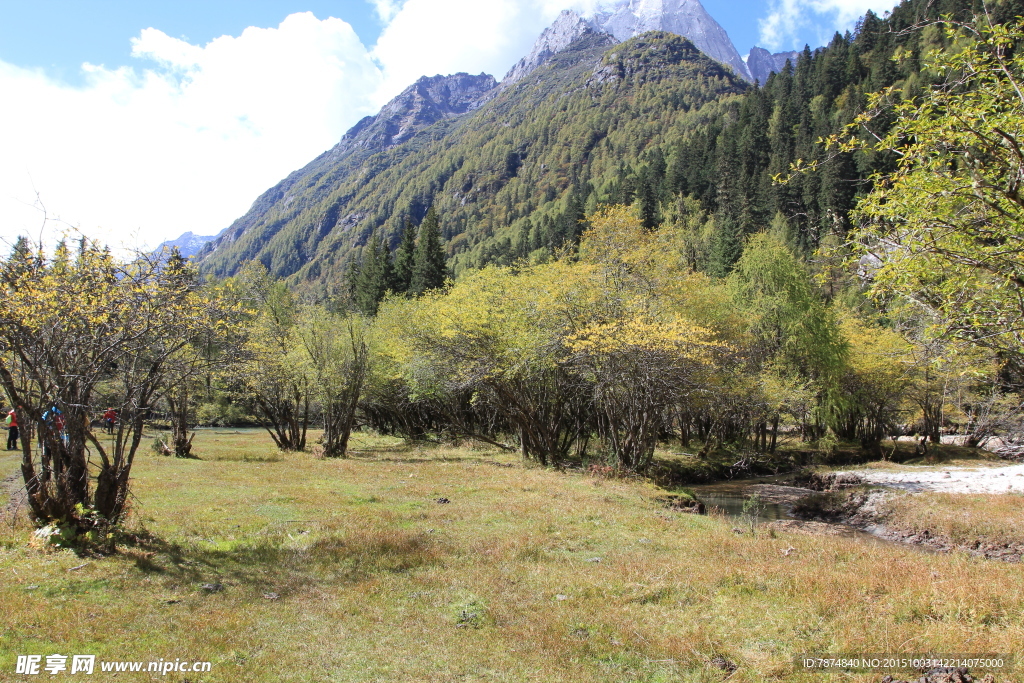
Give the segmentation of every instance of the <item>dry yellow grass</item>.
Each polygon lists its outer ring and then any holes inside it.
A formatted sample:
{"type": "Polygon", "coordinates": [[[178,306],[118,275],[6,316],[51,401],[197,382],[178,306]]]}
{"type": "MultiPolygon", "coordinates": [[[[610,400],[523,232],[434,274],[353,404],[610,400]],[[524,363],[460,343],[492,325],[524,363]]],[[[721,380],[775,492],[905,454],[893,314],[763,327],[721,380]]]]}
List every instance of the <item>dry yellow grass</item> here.
{"type": "Polygon", "coordinates": [[[895,498],[887,505],[887,520],[895,527],[916,533],[926,530],[933,534],[941,535],[957,544],[970,545],[975,543],[1024,544],[1024,495],[1019,493],[997,494],[958,494],[927,492],[911,495],[902,495],[895,498]]]}
{"type": "MultiPolygon", "coordinates": [[[[523,467],[516,457],[469,449],[405,449],[395,442],[357,440],[356,447],[373,447],[348,460],[326,461],[307,454],[277,454],[259,431],[234,434],[203,432],[195,441],[200,460],[178,460],[144,453],[136,466],[134,528],[153,539],[111,557],[82,559],[67,551],[43,553],[25,547],[29,529],[0,524],[0,592],[4,635],[0,643],[0,679],[20,680],[13,674],[15,654],[90,653],[107,660],[196,659],[214,662],[210,674],[170,674],[162,680],[219,681],[722,681],[727,675],[710,661],[720,655],[740,666],[729,681],[877,680],[880,676],[794,673],[794,653],[1022,652],[1024,640],[1024,574],[1015,566],[849,539],[735,534],[729,520],[687,515],[660,508],[653,499],[660,491],[649,484],[523,467]],[[225,590],[208,594],[202,583],[222,583],[225,590]]],[[[0,475],[16,471],[15,457],[0,456],[0,475]]],[[[124,680],[149,680],[146,674],[118,676],[124,680]]]]}

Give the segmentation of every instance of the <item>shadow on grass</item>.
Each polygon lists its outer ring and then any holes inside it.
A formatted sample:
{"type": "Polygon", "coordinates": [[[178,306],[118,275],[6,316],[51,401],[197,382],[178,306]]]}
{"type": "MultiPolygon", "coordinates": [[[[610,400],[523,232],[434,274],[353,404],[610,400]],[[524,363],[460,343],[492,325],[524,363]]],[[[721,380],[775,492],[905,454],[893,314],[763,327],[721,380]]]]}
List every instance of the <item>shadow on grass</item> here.
{"type": "Polygon", "coordinates": [[[352,459],[407,464],[450,463],[457,463],[474,462],[489,463],[493,461],[493,456],[479,454],[467,455],[411,455],[401,458],[399,454],[414,452],[415,446],[401,449],[386,448],[382,449],[349,449],[348,457],[352,459]]]}
{"type": "MultiPolygon", "coordinates": [[[[921,454],[915,443],[899,442],[896,456],[891,459],[899,464],[912,465],[937,465],[957,461],[981,461],[993,463],[1006,463],[1007,461],[995,454],[977,447],[960,446],[951,444],[928,444],[926,452],[921,454]]],[[[891,442],[884,443],[891,449],[891,442]]]]}
{"type": "MultiPolygon", "coordinates": [[[[677,451],[659,452],[646,475],[655,483],[666,488],[738,479],[746,479],[784,474],[808,467],[838,468],[856,466],[882,461],[873,457],[857,443],[843,442],[828,451],[816,450],[814,443],[790,441],[779,445],[775,453],[754,453],[731,447],[719,447],[702,456],[677,451]]],[[[939,465],[963,461],[978,462],[1000,462],[998,456],[978,448],[943,444],[928,444],[926,453],[922,456],[915,442],[884,440],[881,446],[886,461],[897,464],[914,465],[939,465]]],[[[697,452],[697,445],[690,449],[697,452]]]]}
{"type": "Polygon", "coordinates": [[[417,458],[413,457],[407,458],[377,457],[365,456],[360,459],[373,460],[383,462],[406,464],[452,463],[459,463],[474,462],[487,463],[490,461],[483,457],[451,457],[417,458]]]}
{"type": "Polygon", "coordinates": [[[272,453],[264,455],[243,454],[235,456],[227,455],[221,455],[203,458],[204,460],[212,462],[234,462],[257,463],[272,463],[281,462],[284,458],[279,454],[272,453]]]}
{"type": "Polygon", "coordinates": [[[407,572],[439,562],[446,553],[433,537],[423,533],[399,529],[377,529],[291,535],[283,533],[222,544],[226,547],[210,547],[203,544],[185,544],[171,543],[145,530],[124,535],[120,548],[122,555],[133,558],[139,571],[177,578],[187,583],[222,583],[247,586],[257,589],[290,592],[321,583],[357,583],[381,575],[407,572]]]}

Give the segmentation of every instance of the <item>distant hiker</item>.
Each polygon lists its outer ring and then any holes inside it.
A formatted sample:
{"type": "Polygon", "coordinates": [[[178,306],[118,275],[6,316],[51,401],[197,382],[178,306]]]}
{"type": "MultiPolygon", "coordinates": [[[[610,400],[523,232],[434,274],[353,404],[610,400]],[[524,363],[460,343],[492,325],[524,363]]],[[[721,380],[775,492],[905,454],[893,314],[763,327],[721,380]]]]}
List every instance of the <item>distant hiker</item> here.
{"type": "Polygon", "coordinates": [[[7,415],[6,420],[6,424],[9,432],[7,444],[7,450],[17,450],[18,446],[19,432],[17,421],[16,410],[12,408],[7,415]]]}
{"type": "Polygon", "coordinates": [[[117,417],[117,413],[113,408],[109,408],[103,415],[103,423],[107,434],[113,434],[114,427],[117,417]]]}
{"type": "MultiPolygon", "coordinates": [[[[65,431],[65,419],[61,410],[54,405],[42,414],[42,422],[49,427],[52,432],[66,444],[67,442],[67,435],[65,431]]],[[[40,430],[40,440],[43,446],[44,454],[49,455],[49,451],[46,444],[43,434],[44,430],[40,430]]]]}

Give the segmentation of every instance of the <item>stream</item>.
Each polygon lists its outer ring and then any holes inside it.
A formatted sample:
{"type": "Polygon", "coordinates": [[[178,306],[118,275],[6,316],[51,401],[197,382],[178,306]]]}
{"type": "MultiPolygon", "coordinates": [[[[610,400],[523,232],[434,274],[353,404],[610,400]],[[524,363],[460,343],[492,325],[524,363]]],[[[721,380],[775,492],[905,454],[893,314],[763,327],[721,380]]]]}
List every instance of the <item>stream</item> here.
{"type": "MultiPolygon", "coordinates": [[[[696,497],[708,507],[709,513],[716,507],[729,518],[742,518],[747,516],[742,507],[752,493],[759,492],[762,498],[761,506],[757,516],[758,523],[790,519],[796,519],[790,512],[793,504],[768,498],[752,487],[768,484],[775,485],[778,479],[773,477],[768,479],[740,480],[688,487],[696,497]]],[[[809,489],[804,495],[812,493],[809,489]]],[[[795,493],[799,489],[791,489],[795,493]]]]}
{"type": "MultiPolygon", "coordinates": [[[[709,513],[719,512],[732,519],[746,523],[748,514],[743,509],[744,504],[754,492],[762,498],[756,517],[758,524],[785,520],[801,520],[790,513],[794,503],[801,498],[815,492],[811,490],[783,485],[783,477],[769,477],[767,478],[731,481],[688,487],[695,497],[706,505],[709,513]]],[[[844,525],[829,525],[839,531],[837,535],[861,542],[894,544],[926,552],[936,552],[929,547],[901,543],[852,526],[844,525]]]]}

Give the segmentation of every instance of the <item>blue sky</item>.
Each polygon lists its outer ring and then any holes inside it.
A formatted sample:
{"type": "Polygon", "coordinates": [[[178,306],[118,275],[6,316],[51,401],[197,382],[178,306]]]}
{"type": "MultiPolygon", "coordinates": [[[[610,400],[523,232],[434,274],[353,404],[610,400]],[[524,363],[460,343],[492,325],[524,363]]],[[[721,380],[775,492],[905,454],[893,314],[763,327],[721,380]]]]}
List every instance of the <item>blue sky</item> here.
{"type": "Polygon", "coordinates": [[[145,28],[154,27],[173,37],[186,39],[192,44],[204,44],[222,35],[239,35],[248,26],[275,27],[290,13],[310,11],[322,19],[332,16],[347,20],[365,45],[375,44],[383,25],[370,2],[362,0],[312,0],[305,2],[274,0],[177,0],[173,2],[140,0],[0,0],[0,60],[24,67],[42,67],[52,76],[78,83],[82,81],[81,64],[87,62],[114,67],[133,63],[130,40],[145,28]]]}
{"type": "MultiPolygon", "coordinates": [[[[334,144],[346,129],[423,75],[461,71],[490,73],[500,78],[563,8],[591,6],[602,0],[49,0],[0,0],[0,211],[0,243],[17,235],[72,227],[120,247],[149,247],[187,231],[212,235],[230,224],[266,189],[334,144]]],[[[848,28],[866,8],[886,9],[888,0],[703,0],[705,7],[728,32],[741,55],[757,44],[777,50],[823,44],[836,29],[848,28]]]]}
{"type": "MultiPolygon", "coordinates": [[[[69,82],[82,83],[81,63],[88,62],[112,67],[134,64],[129,40],[145,28],[154,27],[173,37],[182,38],[193,44],[204,44],[222,35],[238,35],[248,26],[275,27],[290,13],[309,11],[319,18],[336,17],[349,23],[364,44],[371,47],[376,41],[385,25],[369,0],[181,0],[174,2],[143,2],[132,0],[0,0],[0,60],[23,67],[44,68],[50,76],[69,82]]],[[[726,29],[740,53],[745,54],[753,45],[764,44],[759,25],[771,12],[771,4],[765,0],[703,0],[704,6],[726,29]]],[[[817,18],[807,11],[807,23],[798,27],[778,49],[797,49],[806,43],[814,47],[839,27],[827,14],[817,18]]]]}

